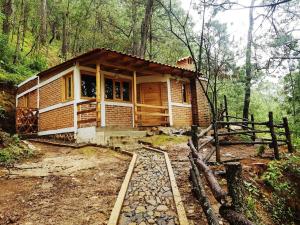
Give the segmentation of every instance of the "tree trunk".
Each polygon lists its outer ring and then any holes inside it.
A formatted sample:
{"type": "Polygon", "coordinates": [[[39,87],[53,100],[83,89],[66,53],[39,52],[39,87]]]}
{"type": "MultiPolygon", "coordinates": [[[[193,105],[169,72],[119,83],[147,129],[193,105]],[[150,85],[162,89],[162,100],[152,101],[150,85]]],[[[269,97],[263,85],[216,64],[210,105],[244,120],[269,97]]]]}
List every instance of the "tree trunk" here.
{"type": "Polygon", "coordinates": [[[145,15],[141,26],[141,41],[139,51],[139,56],[143,58],[145,57],[146,47],[148,37],[149,33],[149,29],[151,21],[153,9],[153,6],[154,0],[148,0],[147,3],[145,11],[145,15]]]}
{"type": "Polygon", "coordinates": [[[3,33],[5,34],[9,34],[11,27],[11,18],[10,18],[12,14],[13,10],[12,9],[12,0],[4,0],[2,5],[4,17],[2,29],[3,29],[3,33]]]}
{"type": "Polygon", "coordinates": [[[17,62],[19,58],[20,46],[21,30],[21,26],[23,17],[24,9],[24,0],[22,0],[21,3],[20,9],[21,13],[19,20],[18,26],[17,29],[17,39],[15,51],[13,59],[13,63],[17,63],[17,62]]]}
{"type": "MultiPolygon", "coordinates": [[[[249,10],[249,20],[248,37],[247,41],[246,58],[246,70],[245,89],[244,103],[243,112],[243,118],[248,120],[250,102],[251,90],[252,70],[251,58],[252,54],[252,41],[253,37],[252,36],[254,20],[253,15],[253,7],[251,7],[249,10]]],[[[252,0],[251,2],[251,6],[255,5],[254,4],[255,0],[252,0]]]]}
{"type": "Polygon", "coordinates": [[[131,15],[132,21],[132,54],[134,55],[138,55],[138,32],[137,23],[138,19],[137,14],[137,2],[136,0],[132,0],[132,8],[131,6],[132,12],[132,17],[131,15]]]}
{"type": "Polygon", "coordinates": [[[43,44],[43,46],[46,42],[47,34],[47,0],[41,0],[41,21],[40,38],[41,44],[43,44]]]}
{"type": "Polygon", "coordinates": [[[68,3],[66,4],[68,4],[66,12],[64,12],[63,17],[63,23],[62,40],[62,56],[65,61],[67,59],[68,47],[68,34],[67,27],[69,12],[69,0],[68,3]]]}
{"type": "Polygon", "coordinates": [[[23,28],[21,46],[21,51],[23,51],[25,39],[28,26],[28,22],[29,12],[30,8],[28,2],[25,1],[24,5],[23,18],[23,28]]]}

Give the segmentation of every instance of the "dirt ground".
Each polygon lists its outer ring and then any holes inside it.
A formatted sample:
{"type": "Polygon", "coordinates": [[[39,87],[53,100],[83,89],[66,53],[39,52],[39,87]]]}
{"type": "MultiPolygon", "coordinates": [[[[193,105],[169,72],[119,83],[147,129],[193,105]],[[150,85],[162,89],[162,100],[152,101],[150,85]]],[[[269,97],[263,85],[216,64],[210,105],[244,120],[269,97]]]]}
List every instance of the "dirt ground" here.
{"type": "MultiPolygon", "coordinates": [[[[191,184],[189,180],[189,174],[190,164],[188,157],[190,150],[185,141],[180,144],[168,144],[164,146],[159,146],[169,154],[176,177],[177,184],[179,188],[184,204],[188,218],[191,224],[202,225],[206,225],[207,223],[205,215],[202,210],[193,193],[191,184]]],[[[221,147],[221,157],[222,161],[240,160],[243,166],[243,172],[246,180],[252,180],[256,174],[261,172],[266,168],[260,168],[261,164],[266,165],[270,160],[273,155],[272,151],[268,148],[266,151],[263,158],[257,157],[257,146],[252,146],[240,145],[238,146],[226,146],[221,147]]],[[[229,224],[218,215],[219,203],[215,199],[207,186],[206,187],[206,193],[207,193],[214,210],[222,224],[229,224]]],[[[220,175],[216,175],[217,179],[224,190],[226,190],[226,180],[224,176],[220,175]]],[[[215,165],[210,167],[216,171],[224,171],[224,166],[215,165]]],[[[264,220],[265,224],[273,224],[267,216],[264,220]]],[[[211,156],[210,163],[215,164],[215,156],[211,156]]],[[[204,177],[203,180],[205,182],[204,177]]]]}
{"type": "Polygon", "coordinates": [[[130,157],[111,150],[93,147],[86,147],[78,149],[33,143],[39,150],[38,156],[18,164],[12,169],[0,168],[0,224],[22,224],[26,225],[45,224],[59,224],[63,225],[86,224],[106,224],[109,217],[125,175],[130,161],[130,157]]]}

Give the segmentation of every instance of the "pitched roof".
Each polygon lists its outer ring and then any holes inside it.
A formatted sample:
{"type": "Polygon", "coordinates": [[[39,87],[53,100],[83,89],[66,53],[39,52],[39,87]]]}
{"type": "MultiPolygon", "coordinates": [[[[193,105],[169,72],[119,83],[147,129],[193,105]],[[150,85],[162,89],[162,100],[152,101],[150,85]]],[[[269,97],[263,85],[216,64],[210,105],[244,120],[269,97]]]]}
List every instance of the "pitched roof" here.
{"type": "Polygon", "coordinates": [[[151,60],[144,59],[135,55],[127,54],[117,51],[109,49],[103,48],[97,48],[80,55],[66,61],[39,73],[38,76],[42,76],[56,71],[63,70],[67,67],[74,65],[77,62],[81,63],[82,62],[86,63],[90,60],[100,60],[100,64],[105,64],[108,60],[112,64],[117,67],[121,66],[130,70],[136,70],[137,72],[142,71],[154,72],[164,74],[168,74],[177,75],[185,77],[193,77],[195,72],[192,70],[187,69],[172,65],[165,64],[161,63],[151,60]]]}

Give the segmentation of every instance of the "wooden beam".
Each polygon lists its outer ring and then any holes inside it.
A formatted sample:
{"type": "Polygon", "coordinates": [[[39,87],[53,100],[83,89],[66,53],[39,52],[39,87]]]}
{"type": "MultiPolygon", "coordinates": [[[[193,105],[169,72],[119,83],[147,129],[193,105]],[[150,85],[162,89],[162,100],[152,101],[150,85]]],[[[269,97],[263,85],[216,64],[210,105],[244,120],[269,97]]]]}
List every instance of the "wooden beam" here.
{"type": "Polygon", "coordinates": [[[134,102],[133,100],[134,104],[134,127],[137,127],[137,86],[136,75],[136,71],[134,71],[133,74],[133,98],[134,102]]]}
{"type": "Polygon", "coordinates": [[[96,115],[97,127],[99,127],[101,122],[101,113],[100,115],[101,109],[100,103],[101,101],[101,95],[100,97],[101,91],[101,79],[100,68],[100,64],[101,63],[97,62],[96,67],[96,115]]]}

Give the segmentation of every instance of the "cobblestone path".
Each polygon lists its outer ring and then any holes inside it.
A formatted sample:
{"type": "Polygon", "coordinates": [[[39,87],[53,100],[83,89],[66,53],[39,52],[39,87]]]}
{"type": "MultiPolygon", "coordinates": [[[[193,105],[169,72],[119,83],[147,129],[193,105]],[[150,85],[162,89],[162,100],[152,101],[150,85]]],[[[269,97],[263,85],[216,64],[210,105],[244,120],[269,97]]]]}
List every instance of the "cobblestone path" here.
{"type": "Polygon", "coordinates": [[[140,150],[138,153],[138,157],[136,163],[129,185],[122,208],[119,221],[119,225],[144,225],[149,224],[170,225],[179,224],[177,214],[167,168],[163,154],[152,151],[144,150],[140,150]]]}

